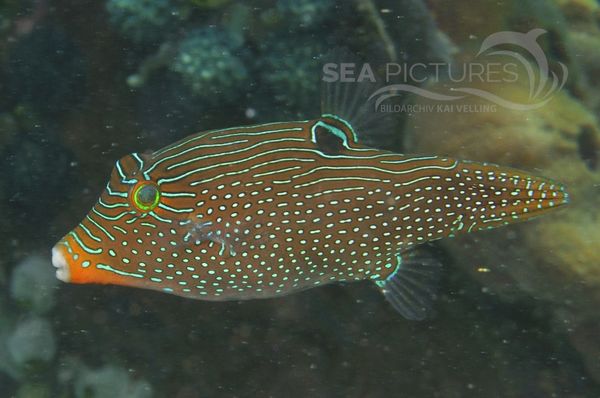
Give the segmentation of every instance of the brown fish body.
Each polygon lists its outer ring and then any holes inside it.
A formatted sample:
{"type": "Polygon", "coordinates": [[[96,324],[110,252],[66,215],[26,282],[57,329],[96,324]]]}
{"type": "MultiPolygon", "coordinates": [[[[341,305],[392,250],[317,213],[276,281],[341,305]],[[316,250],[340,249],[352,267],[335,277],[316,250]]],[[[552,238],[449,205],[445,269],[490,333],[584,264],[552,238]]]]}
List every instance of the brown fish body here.
{"type": "Polygon", "coordinates": [[[513,169],[434,156],[408,156],[359,145],[350,124],[335,116],[327,115],[314,120],[243,127],[197,134],[149,155],[132,154],[119,161],[101,198],[81,224],[56,245],[55,254],[62,279],[81,283],[113,283],[165,291],[187,297],[214,300],[243,299],[278,296],[330,282],[369,279],[382,283],[399,271],[403,254],[416,245],[460,233],[491,228],[530,218],[565,203],[568,198],[561,185],[513,169]]]}

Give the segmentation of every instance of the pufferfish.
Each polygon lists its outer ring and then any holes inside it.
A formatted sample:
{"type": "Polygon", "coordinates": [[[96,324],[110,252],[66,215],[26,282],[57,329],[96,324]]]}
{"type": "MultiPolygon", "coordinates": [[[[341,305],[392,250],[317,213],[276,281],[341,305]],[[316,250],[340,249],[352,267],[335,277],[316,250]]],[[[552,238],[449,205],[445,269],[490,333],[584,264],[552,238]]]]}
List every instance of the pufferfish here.
{"type": "Polygon", "coordinates": [[[563,185],[510,168],[438,156],[411,156],[365,146],[358,141],[358,133],[349,118],[328,112],[316,119],[245,126],[198,133],[152,153],[132,153],[117,161],[104,191],[85,219],[54,246],[51,254],[57,277],[64,282],[111,284],[157,290],[189,298],[212,300],[240,300],[275,297],[334,282],[372,280],[396,310],[409,319],[422,319],[431,307],[441,263],[421,245],[446,237],[502,226],[535,217],[569,202],[563,185]]]}

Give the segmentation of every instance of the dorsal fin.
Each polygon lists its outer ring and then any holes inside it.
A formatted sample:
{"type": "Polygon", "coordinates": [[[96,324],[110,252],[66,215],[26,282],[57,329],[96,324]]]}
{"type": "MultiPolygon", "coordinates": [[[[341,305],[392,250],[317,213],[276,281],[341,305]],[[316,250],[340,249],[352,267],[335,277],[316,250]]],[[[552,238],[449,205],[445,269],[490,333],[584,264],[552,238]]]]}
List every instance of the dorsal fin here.
{"type": "Polygon", "coordinates": [[[390,143],[394,144],[400,141],[397,127],[399,123],[397,115],[389,112],[380,112],[376,109],[374,101],[370,101],[369,97],[380,87],[380,82],[384,80],[376,75],[373,67],[361,61],[344,49],[334,49],[323,58],[324,72],[328,69],[338,71],[342,68],[341,64],[350,65],[355,69],[356,81],[342,81],[341,76],[333,74],[323,76],[322,83],[322,92],[321,111],[324,116],[333,116],[347,123],[360,141],[372,146],[391,146],[390,143]],[[368,68],[372,72],[360,78],[356,75],[364,68],[368,68]]]}

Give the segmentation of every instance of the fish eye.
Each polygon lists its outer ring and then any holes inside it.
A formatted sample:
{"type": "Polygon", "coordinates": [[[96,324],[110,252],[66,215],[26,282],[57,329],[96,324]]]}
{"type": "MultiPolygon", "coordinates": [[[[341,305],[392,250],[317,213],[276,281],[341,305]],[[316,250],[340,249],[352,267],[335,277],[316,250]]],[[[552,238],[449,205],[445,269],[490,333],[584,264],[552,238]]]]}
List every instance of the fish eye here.
{"type": "Polygon", "coordinates": [[[160,192],[157,185],[151,182],[145,181],[138,184],[134,187],[133,192],[133,204],[135,208],[142,212],[147,212],[151,211],[158,205],[160,198],[160,192]]]}

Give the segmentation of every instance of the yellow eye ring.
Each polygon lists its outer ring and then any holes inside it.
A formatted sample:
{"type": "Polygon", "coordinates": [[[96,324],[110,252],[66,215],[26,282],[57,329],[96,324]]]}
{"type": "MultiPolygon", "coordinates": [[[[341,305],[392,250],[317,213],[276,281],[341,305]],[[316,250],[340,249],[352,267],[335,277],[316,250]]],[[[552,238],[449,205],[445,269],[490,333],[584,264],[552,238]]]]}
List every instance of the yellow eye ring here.
{"type": "Polygon", "coordinates": [[[158,206],[160,199],[160,191],[158,185],[153,182],[147,181],[142,181],[135,185],[132,191],[131,200],[132,204],[135,208],[141,212],[145,213],[151,211],[158,206]]]}

